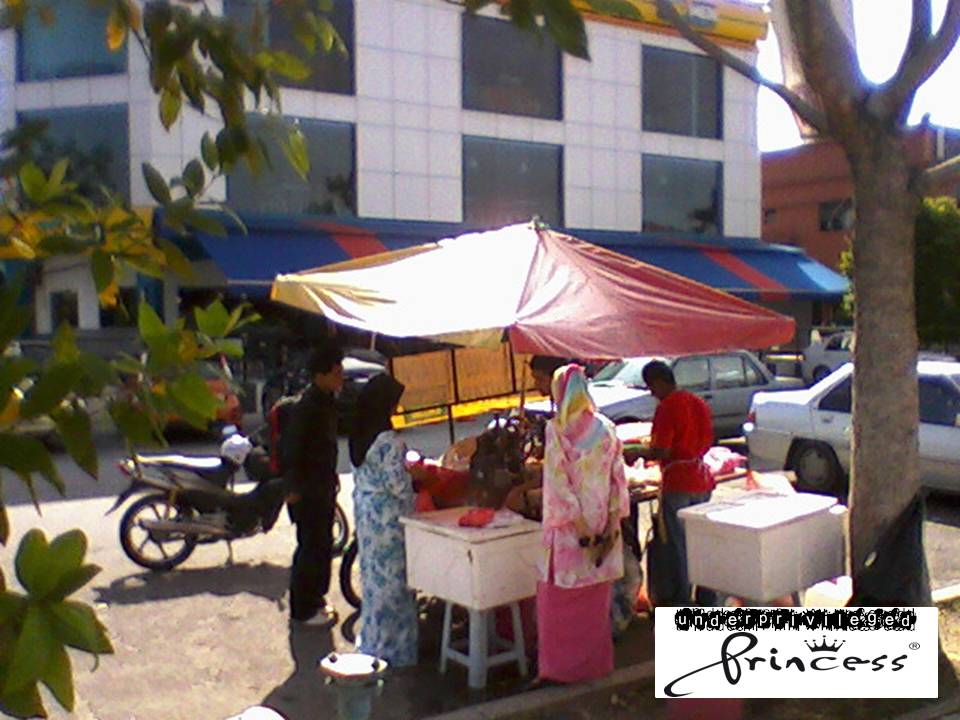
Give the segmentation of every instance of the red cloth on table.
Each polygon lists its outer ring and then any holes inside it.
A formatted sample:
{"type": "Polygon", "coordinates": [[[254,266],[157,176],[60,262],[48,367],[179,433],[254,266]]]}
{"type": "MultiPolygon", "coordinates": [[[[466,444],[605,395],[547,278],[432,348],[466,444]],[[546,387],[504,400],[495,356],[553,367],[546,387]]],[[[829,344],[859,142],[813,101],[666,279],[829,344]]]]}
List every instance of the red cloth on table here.
{"type": "Polygon", "coordinates": [[[462,515],[458,521],[458,525],[462,527],[469,527],[482,528],[489,524],[494,519],[495,511],[491,508],[473,508],[462,515]]]}
{"type": "Polygon", "coordinates": [[[709,407],[701,398],[685,390],[675,390],[660,401],[654,414],[651,447],[671,450],[671,460],[661,461],[663,492],[701,493],[711,491],[715,484],[712,474],[702,461],[703,456],[711,447],[713,440],[712,420],[709,407]]]}

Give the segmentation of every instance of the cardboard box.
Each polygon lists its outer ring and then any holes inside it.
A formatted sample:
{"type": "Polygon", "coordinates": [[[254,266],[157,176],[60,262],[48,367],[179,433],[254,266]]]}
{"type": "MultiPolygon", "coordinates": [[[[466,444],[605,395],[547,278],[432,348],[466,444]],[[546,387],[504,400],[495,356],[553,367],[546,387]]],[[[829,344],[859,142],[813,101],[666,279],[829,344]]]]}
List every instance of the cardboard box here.
{"type": "Polygon", "coordinates": [[[488,609],[534,596],[544,555],[540,523],[524,520],[506,528],[462,528],[457,525],[458,520],[469,508],[453,508],[401,518],[405,531],[407,581],[409,586],[422,592],[476,610],[488,609]]]}
{"type": "Polygon", "coordinates": [[[685,524],[689,575],[690,582],[753,601],[765,602],[845,574],[845,507],[838,505],[835,498],[805,493],[784,495],[760,491],[754,491],[681,510],[678,515],[685,524]]]}

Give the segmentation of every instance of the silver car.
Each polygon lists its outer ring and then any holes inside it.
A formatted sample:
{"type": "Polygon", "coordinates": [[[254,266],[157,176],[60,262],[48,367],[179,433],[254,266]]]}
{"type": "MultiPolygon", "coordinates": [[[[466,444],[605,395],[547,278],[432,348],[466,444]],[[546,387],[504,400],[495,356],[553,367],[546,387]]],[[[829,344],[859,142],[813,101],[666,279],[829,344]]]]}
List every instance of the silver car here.
{"type": "MultiPolygon", "coordinates": [[[[653,359],[661,359],[672,367],[678,386],[702,397],[710,406],[713,416],[714,433],[717,438],[740,436],[742,423],[746,420],[753,396],[758,391],[788,389],[803,386],[800,378],[776,378],[755,355],[746,351],[733,351],[721,353],[690,355],[668,358],[638,357],[612,362],[600,370],[589,383],[590,393],[601,412],[618,424],[652,419],[657,403],[643,382],[642,368],[653,359]]],[[[529,410],[544,409],[527,405],[529,410]]]]}

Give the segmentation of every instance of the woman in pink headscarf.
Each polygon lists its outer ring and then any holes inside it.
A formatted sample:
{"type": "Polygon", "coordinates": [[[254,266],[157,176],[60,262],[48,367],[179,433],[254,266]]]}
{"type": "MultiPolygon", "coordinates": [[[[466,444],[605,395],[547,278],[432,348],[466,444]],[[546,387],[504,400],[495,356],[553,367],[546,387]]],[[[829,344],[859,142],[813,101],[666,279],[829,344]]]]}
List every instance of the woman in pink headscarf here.
{"type": "Polygon", "coordinates": [[[550,681],[569,683],[589,680],[608,675],[613,669],[613,650],[610,615],[612,585],[623,573],[622,539],[619,531],[621,519],[630,512],[620,444],[611,421],[596,412],[582,367],[569,364],[555,371],[551,389],[558,413],[546,426],[543,480],[543,538],[548,550],[542,580],[538,585],[537,604],[539,682],[550,681]]]}

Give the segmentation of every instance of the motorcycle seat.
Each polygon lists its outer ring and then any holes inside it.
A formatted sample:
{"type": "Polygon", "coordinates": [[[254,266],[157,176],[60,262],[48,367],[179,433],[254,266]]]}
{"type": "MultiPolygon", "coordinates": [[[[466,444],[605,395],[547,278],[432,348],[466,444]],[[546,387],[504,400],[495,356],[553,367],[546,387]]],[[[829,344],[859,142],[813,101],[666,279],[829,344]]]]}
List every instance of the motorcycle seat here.
{"type": "Polygon", "coordinates": [[[168,468],[174,470],[180,470],[194,473],[208,481],[223,485],[234,468],[220,458],[212,456],[190,456],[179,454],[161,455],[137,456],[137,460],[141,465],[168,468]]]}

